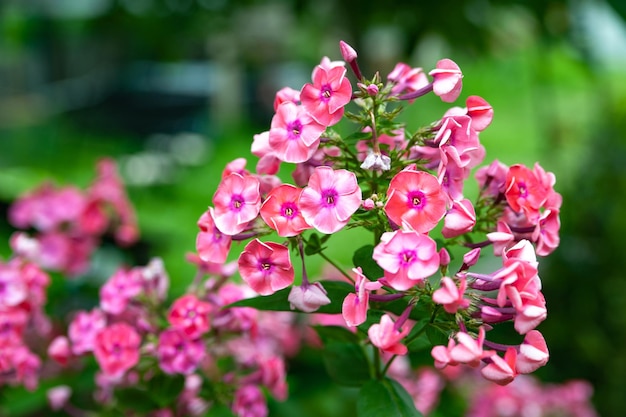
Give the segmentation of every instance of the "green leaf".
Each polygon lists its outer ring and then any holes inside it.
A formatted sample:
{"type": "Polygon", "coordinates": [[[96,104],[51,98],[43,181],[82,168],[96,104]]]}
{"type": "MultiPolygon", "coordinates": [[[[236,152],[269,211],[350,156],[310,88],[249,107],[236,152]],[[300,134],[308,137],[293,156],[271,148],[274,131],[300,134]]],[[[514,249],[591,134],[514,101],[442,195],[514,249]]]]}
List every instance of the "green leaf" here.
{"type": "Polygon", "coordinates": [[[359,339],[357,335],[344,327],[338,326],[325,326],[317,325],[312,327],[317,333],[324,344],[327,344],[334,341],[339,342],[358,343],[359,339]]]}
{"type": "Polygon", "coordinates": [[[447,333],[437,326],[431,323],[429,323],[426,328],[426,334],[433,347],[434,346],[439,345],[447,345],[449,337],[447,333]]]}
{"type": "Polygon", "coordinates": [[[413,400],[403,387],[393,379],[385,378],[381,380],[371,380],[362,387],[357,398],[357,413],[358,417],[422,417],[423,415],[415,408],[413,400]]]}
{"type": "Polygon", "coordinates": [[[352,260],[355,267],[361,267],[363,274],[371,280],[375,280],[383,276],[384,272],[382,268],[372,258],[374,249],[374,245],[365,245],[355,251],[352,260]]]}
{"type": "Polygon", "coordinates": [[[153,397],[145,390],[137,388],[125,388],[121,389],[115,390],[115,397],[119,403],[119,408],[130,411],[140,412],[141,413],[151,411],[160,408],[160,404],[154,401],[153,397]]]}
{"type": "Polygon", "coordinates": [[[219,404],[212,406],[204,415],[204,417],[234,417],[234,415],[230,408],[225,405],[221,404],[219,404]]]}
{"type": "Polygon", "coordinates": [[[159,373],[148,382],[148,391],[153,400],[160,405],[160,407],[164,408],[174,403],[177,399],[184,387],[185,379],[183,375],[168,375],[164,373],[159,373]]]}
{"type": "MultiPolygon", "coordinates": [[[[286,288],[271,295],[265,296],[261,296],[240,300],[225,307],[225,308],[238,307],[251,307],[259,310],[272,311],[292,311],[288,298],[291,288],[286,288]]],[[[327,295],[331,301],[329,305],[322,306],[316,311],[317,313],[336,314],[341,313],[343,300],[347,294],[354,291],[354,287],[348,283],[339,281],[322,281],[322,285],[327,292],[327,295]]]]}
{"type": "Polygon", "coordinates": [[[316,233],[311,233],[309,238],[304,249],[305,254],[310,256],[320,252],[325,248],[321,246],[328,238],[324,236],[321,240],[316,233]]]}
{"type": "Polygon", "coordinates": [[[330,377],[336,382],[341,385],[352,386],[361,386],[370,379],[369,363],[362,347],[355,343],[332,341],[325,345],[323,352],[323,361],[326,369],[330,377]]]}

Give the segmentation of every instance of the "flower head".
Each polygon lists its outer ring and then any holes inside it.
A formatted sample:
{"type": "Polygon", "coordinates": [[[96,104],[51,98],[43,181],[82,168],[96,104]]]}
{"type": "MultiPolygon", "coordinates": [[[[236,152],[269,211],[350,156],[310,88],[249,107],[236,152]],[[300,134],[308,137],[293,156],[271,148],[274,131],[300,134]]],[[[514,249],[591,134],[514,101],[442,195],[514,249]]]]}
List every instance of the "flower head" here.
{"type": "Polygon", "coordinates": [[[268,295],[287,287],[293,283],[295,273],[290,259],[288,247],[272,242],[262,242],[258,239],[254,239],[247,244],[240,256],[238,261],[240,274],[243,279],[253,290],[262,295],[268,295]]]}
{"type": "Polygon", "coordinates": [[[243,176],[237,173],[232,173],[222,179],[213,197],[213,202],[215,207],[213,215],[216,227],[223,233],[229,235],[234,235],[243,231],[251,220],[257,217],[261,206],[260,187],[260,183],[257,178],[249,175],[243,176]]]}

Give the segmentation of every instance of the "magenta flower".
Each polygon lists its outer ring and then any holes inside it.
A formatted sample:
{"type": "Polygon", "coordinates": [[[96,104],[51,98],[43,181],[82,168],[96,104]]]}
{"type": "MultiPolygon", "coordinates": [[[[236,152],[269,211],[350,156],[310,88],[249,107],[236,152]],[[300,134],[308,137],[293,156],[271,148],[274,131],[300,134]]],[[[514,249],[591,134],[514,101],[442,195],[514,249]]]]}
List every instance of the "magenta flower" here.
{"type": "Polygon", "coordinates": [[[351,216],[361,205],[362,193],[357,182],[355,174],[344,169],[336,170],[325,166],[317,167],[309,179],[309,184],[302,192],[300,198],[300,207],[303,216],[307,223],[311,225],[321,232],[327,234],[332,234],[343,228],[348,222],[351,216]]]}
{"type": "Polygon", "coordinates": [[[119,377],[139,362],[139,349],[141,342],[141,338],[134,328],[127,324],[122,322],[118,322],[107,327],[96,335],[94,347],[94,355],[102,371],[109,376],[113,378],[119,377]]]}
{"type": "Polygon", "coordinates": [[[73,319],[68,328],[68,336],[70,341],[73,354],[78,355],[92,351],[94,346],[96,336],[100,331],[106,327],[106,316],[102,310],[95,308],[91,312],[81,311],[73,319]]]}
{"type": "Polygon", "coordinates": [[[156,352],[160,367],[165,373],[172,374],[177,373],[187,375],[193,372],[198,366],[206,354],[205,347],[203,340],[199,338],[195,339],[190,339],[182,330],[175,328],[171,328],[163,331],[159,336],[156,352]]]}
{"type": "Polygon", "coordinates": [[[422,68],[412,68],[406,63],[398,62],[392,71],[386,78],[394,84],[390,92],[391,96],[402,94],[410,94],[419,91],[428,86],[429,82],[427,77],[422,68]]]}
{"type": "Polygon", "coordinates": [[[217,228],[223,233],[229,235],[235,235],[241,232],[245,229],[249,222],[256,218],[259,212],[261,204],[260,189],[260,183],[258,178],[249,175],[243,176],[237,173],[232,173],[222,179],[213,197],[214,208],[214,221],[217,228]]]}
{"type": "Polygon", "coordinates": [[[298,202],[302,190],[290,184],[284,184],[275,188],[269,193],[260,210],[260,214],[263,219],[272,229],[276,230],[279,236],[287,237],[299,235],[302,231],[312,228],[304,219],[298,206],[298,202]]]}
{"type": "Polygon", "coordinates": [[[222,233],[215,224],[214,217],[214,209],[210,206],[207,211],[203,213],[197,223],[200,230],[197,235],[196,240],[196,248],[199,258],[205,262],[222,263],[226,261],[231,245],[231,236],[222,233]]]}
{"type": "Polygon", "coordinates": [[[476,224],[476,216],[474,208],[470,200],[466,199],[453,202],[452,207],[447,213],[444,219],[444,226],[442,230],[442,235],[446,238],[451,238],[470,232],[476,224]]]}
{"type": "Polygon", "coordinates": [[[274,156],[283,161],[293,163],[300,163],[309,160],[313,155],[319,146],[320,141],[319,138],[324,131],[325,127],[312,118],[304,107],[290,102],[285,102],[278,106],[276,113],[272,119],[269,134],[269,144],[274,156]]]}
{"type": "Polygon", "coordinates": [[[424,171],[405,170],[398,173],[389,183],[388,199],[384,207],[385,212],[390,219],[399,226],[406,221],[416,232],[426,233],[434,228],[446,213],[446,205],[447,197],[436,177],[424,171]]]}
{"type": "Polygon", "coordinates": [[[380,349],[384,352],[399,355],[405,355],[408,350],[406,346],[400,342],[410,331],[410,326],[405,326],[401,329],[396,328],[396,325],[388,314],[384,314],[381,318],[380,323],[371,325],[368,331],[368,335],[372,344],[380,349]]]}
{"type": "Polygon", "coordinates": [[[272,242],[262,242],[258,239],[254,239],[247,244],[240,256],[238,261],[240,274],[243,279],[253,290],[262,295],[269,295],[292,284],[294,279],[295,273],[290,259],[288,247],[272,242]]]}
{"type": "Polygon", "coordinates": [[[456,100],[460,94],[462,87],[462,80],[463,76],[460,69],[456,63],[449,59],[442,59],[437,62],[436,69],[430,71],[429,73],[433,78],[433,92],[445,102],[452,102],[456,100]]]}
{"type": "Polygon", "coordinates": [[[239,387],[235,393],[232,408],[233,413],[240,417],[267,417],[268,413],[267,404],[263,393],[259,387],[255,385],[249,384],[239,387]]]}
{"type": "Polygon", "coordinates": [[[352,87],[348,78],[345,77],[346,71],[345,66],[326,66],[320,65],[313,71],[313,84],[305,84],[302,89],[300,96],[302,104],[315,120],[324,126],[331,126],[339,122],[343,116],[344,112],[344,106],[350,102],[352,94],[352,87]]]}
{"type": "Polygon", "coordinates": [[[100,289],[100,306],[104,312],[116,315],[121,314],[126,308],[131,299],[140,294],[142,290],[142,284],[139,280],[137,274],[132,273],[132,271],[123,269],[118,269],[100,289]]]}
{"type": "Polygon", "coordinates": [[[423,283],[424,279],[438,271],[440,264],[440,260],[435,241],[428,236],[412,230],[400,230],[393,232],[387,232],[382,235],[380,242],[374,249],[373,258],[385,271],[385,279],[390,286],[397,290],[406,290],[416,285],[423,283]]]}
{"type": "Polygon", "coordinates": [[[209,317],[213,307],[207,302],[199,300],[194,294],[185,294],[176,300],[172,305],[168,317],[168,321],[173,327],[181,330],[191,339],[197,338],[208,332],[211,327],[209,317]]]}

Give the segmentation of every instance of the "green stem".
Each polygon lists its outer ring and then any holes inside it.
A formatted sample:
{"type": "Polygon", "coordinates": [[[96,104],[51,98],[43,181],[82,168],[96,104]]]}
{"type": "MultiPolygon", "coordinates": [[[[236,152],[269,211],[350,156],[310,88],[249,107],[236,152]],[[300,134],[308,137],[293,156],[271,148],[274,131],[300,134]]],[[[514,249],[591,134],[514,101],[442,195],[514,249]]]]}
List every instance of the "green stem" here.
{"type": "Polygon", "coordinates": [[[334,267],[345,277],[351,282],[353,283],[355,282],[353,278],[341,268],[338,264],[323,253],[323,251],[317,252],[320,256],[334,267]]]}

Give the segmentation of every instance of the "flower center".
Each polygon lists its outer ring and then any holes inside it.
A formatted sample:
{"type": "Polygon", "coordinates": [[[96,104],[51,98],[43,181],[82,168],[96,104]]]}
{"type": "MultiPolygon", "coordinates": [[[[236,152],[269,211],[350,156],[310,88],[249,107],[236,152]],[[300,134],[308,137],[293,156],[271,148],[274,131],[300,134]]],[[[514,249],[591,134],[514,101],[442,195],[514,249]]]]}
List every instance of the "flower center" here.
{"type": "Polygon", "coordinates": [[[295,204],[291,202],[287,202],[282,205],[281,210],[281,215],[286,218],[291,219],[296,216],[298,212],[295,204]]]}
{"type": "Polygon", "coordinates": [[[303,125],[302,124],[299,119],[295,120],[295,121],[288,123],[287,128],[288,133],[288,137],[290,140],[294,140],[299,138],[302,132],[303,125]]]}
{"type": "Polygon", "coordinates": [[[242,209],[242,207],[244,204],[244,200],[242,196],[240,195],[233,195],[231,198],[230,208],[234,211],[238,211],[242,209]]]}
{"type": "Polygon", "coordinates": [[[421,191],[414,191],[407,194],[407,204],[410,209],[422,209],[426,203],[426,198],[425,194],[421,191]]]}
{"type": "Polygon", "coordinates": [[[526,184],[523,182],[519,182],[518,185],[518,190],[521,198],[527,198],[528,194],[528,190],[526,184]]]}
{"type": "Polygon", "coordinates": [[[401,264],[404,266],[411,264],[415,259],[415,251],[411,250],[405,250],[400,253],[399,256],[401,264]]]}
{"type": "Polygon", "coordinates": [[[338,193],[333,189],[327,189],[329,190],[324,190],[322,193],[322,199],[321,203],[323,207],[334,207],[336,204],[336,200],[338,196],[338,193]]]}
{"type": "Polygon", "coordinates": [[[320,96],[321,101],[326,102],[328,102],[331,97],[332,93],[332,88],[331,90],[330,85],[327,84],[322,86],[320,96]]]}
{"type": "Polygon", "coordinates": [[[269,273],[271,272],[273,268],[273,264],[267,259],[260,259],[258,265],[259,271],[263,272],[264,273],[269,273]]]}

